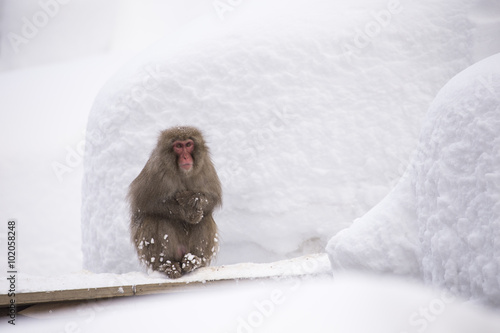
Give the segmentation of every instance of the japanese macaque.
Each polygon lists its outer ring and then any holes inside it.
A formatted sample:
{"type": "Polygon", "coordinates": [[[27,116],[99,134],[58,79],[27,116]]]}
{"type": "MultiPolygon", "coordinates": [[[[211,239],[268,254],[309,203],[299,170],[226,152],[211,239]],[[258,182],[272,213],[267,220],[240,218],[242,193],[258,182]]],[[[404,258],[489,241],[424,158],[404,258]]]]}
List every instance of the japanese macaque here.
{"type": "Polygon", "coordinates": [[[143,169],[134,181],[130,184],[128,196],[131,210],[131,236],[140,260],[149,268],[164,273],[171,278],[177,278],[199,267],[208,265],[218,250],[218,242],[217,227],[212,216],[213,209],[220,206],[222,201],[222,194],[220,182],[210,157],[208,148],[200,131],[193,127],[174,127],[161,132],[157,145],[143,169]]]}

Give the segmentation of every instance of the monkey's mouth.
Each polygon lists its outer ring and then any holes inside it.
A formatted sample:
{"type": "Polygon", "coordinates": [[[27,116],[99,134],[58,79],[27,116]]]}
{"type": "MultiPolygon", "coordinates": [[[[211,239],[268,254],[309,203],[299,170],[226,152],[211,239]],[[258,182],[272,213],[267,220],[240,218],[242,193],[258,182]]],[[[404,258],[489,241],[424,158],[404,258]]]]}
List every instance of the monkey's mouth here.
{"type": "Polygon", "coordinates": [[[191,163],[183,163],[185,164],[180,164],[180,167],[185,170],[188,171],[193,167],[193,164],[191,163]]]}

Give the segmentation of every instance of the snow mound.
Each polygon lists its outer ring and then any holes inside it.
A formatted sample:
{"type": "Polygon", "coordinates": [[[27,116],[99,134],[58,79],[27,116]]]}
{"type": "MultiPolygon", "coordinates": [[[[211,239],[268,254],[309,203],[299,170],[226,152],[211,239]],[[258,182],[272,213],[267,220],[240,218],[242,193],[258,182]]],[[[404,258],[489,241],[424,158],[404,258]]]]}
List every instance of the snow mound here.
{"type": "Polygon", "coordinates": [[[439,88],[455,74],[468,66],[471,44],[465,1],[423,1],[403,4],[397,1],[290,1],[275,0],[247,3],[227,15],[228,19],[222,23],[200,21],[175,39],[168,39],[148,50],[116,75],[101,91],[89,115],[82,192],[82,227],[84,267],[92,271],[119,273],[139,269],[129,237],[128,222],[127,187],[144,166],[160,130],[177,125],[196,125],[205,133],[223,186],[225,207],[215,215],[222,240],[218,264],[249,261],[267,262],[322,250],[330,237],[370,209],[388,193],[405,168],[420,129],[420,120],[439,88]]]}
{"type": "MultiPolygon", "coordinates": [[[[36,305],[20,312],[24,322],[20,326],[21,332],[58,332],[63,327],[76,327],[84,332],[150,332],[167,325],[168,331],[195,332],[237,332],[241,333],[264,332],[357,332],[385,333],[389,332],[468,333],[472,332],[495,333],[500,332],[500,319],[497,314],[466,304],[456,297],[396,278],[380,277],[344,273],[337,276],[334,280],[317,278],[233,283],[183,292],[127,298],[118,300],[89,301],[73,307],[58,304],[36,305]]],[[[0,329],[7,326],[7,321],[1,321],[0,329]]]]}
{"type": "Polygon", "coordinates": [[[500,53],[470,67],[456,76],[442,88],[430,107],[426,124],[422,130],[419,147],[411,166],[394,191],[372,210],[354,223],[352,227],[341,232],[332,239],[327,247],[333,267],[354,268],[421,276],[427,282],[468,298],[500,306],[500,96],[500,53]]]}

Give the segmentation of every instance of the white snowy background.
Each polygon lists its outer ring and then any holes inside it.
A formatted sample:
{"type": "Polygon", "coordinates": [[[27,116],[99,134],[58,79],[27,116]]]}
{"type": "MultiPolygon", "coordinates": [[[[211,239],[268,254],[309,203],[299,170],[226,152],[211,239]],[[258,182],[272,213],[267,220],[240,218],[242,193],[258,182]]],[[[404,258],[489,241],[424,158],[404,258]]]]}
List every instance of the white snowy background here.
{"type": "Polygon", "coordinates": [[[223,239],[218,264],[246,261],[270,261],[322,250],[330,238],[380,201],[391,189],[405,169],[419,133],[421,121],[437,91],[454,75],[471,64],[475,42],[474,27],[469,17],[470,2],[423,1],[416,4],[404,4],[398,1],[372,1],[367,9],[362,2],[345,4],[320,1],[309,4],[300,1],[278,2],[248,4],[235,19],[222,25],[201,19],[175,38],[167,38],[144,52],[109,81],[100,93],[89,115],[83,193],[82,220],[84,267],[97,272],[126,272],[137,269],[128,235],[127,187],[144,166],[160,130],[176,125],[191,124],[203,129],[212,148],[212,156],[223,183],[224,209],[215,216],[223,239]],[[259,26],[254,24],[258,13],[259,26]]]}
{"type": "MultiPolygon", "coordinates": [[[[194,124],[205,131],[224,187],[224,207],[215,215],[223,241],[217,265],[247,262],[268,262],[326,250],[327,242],[334,269],[359,268],[409,275],[474,300],[499,303],[498,136],[498,99],[463,118],[488,131],[462,130],[471,138],[460,141],[455,130],[461,128],[454,119],[438,122],[440,106],[476,88],[473,83],[459,79],[463,90],[431,103],[448,80],[474,63],[500,52],[500,6],[495,0],[391,1],[233,1],[227,12],[216,12],[213,1],[116,1],[63,1],[51,9],[50,19],[14,48],[8,33],[23,34],[23,24],[56,2],[4,0],[1,5],[0,94],[0,220],[18,219],[18,260],[26,291],[71,278],[84,282],[93,272],[132,273],[129,278],[145,279],[128,244],[126,187],[144,165],[160,129],[179,124],[194,124]],[[419,139],[431,148],[418,150],[415,159],[424,165],[403,179],[389,197],[377,205],[399,182],[419,145],[419,139]],[[479,171],[474,180],[459,177],[471,167],[479,171]],[[471,196],[477,199],[471,208],[458,205],[471,196]],[[487,162],[473,163],[480,156],[491,156],[487,162]],[[451,160],[456,173],[448,173],[451,160]],[[463,233],[472,235],[464,243],[463,233]]],[[[362,315],[372,332],[439,331],[442,327],[457,332],[482,325],[483,332],[498,332],[498,318],[445,301],[440,291],[431,291],[413,283],[342,274],[333,282],[305,283],[270,314],[262,324],[252,326],[245,331],[272,330],[287,324],[290,332],[309,324],[319,329],[352,327],[362,315]],[[434,310],[432,319],[413,315],[426,306],[434,310]]],[[[155,316],[144,309],[157,301],[177,317],[192,320],[181,304],[199,302],[201,308],[211,307],[212,295],[177,297],[173,300],[157,298],[90,308],[91,321],[84,319],[83,329],[130,327],[130,321],[116,323],[116,313],[155,316]]],[[[217,307],[228,310],[227,314],[214,314],[208,332],[227,326],[229,331],[244,330],[239,319],[256,313],[255,302],[270,298],[273,289],[291,290],[281,284],[217,293],[217,307]]],[[[72,313],[47,322],[46,331],[63,330],[72,313]]],[[[137,329],[158,323],[154,321],[136,323],[137,329]]],[[[0,244],[5,244],[6,225],[0,232],[0,244]]],[[[121,279],[119,274],[100,276],[105,279],[121,279]]],[[[2,245],[0,258],[7,258],[2,245]]]]}

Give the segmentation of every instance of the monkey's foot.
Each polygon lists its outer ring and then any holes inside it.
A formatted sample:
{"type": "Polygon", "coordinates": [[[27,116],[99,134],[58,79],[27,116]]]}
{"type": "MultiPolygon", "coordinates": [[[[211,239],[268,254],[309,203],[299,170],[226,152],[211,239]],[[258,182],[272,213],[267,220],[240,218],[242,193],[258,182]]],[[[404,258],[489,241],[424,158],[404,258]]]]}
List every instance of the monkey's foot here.
{"type": "Polygon", "coordinates": [[[182,275],[181,264],[178,262],[174,262],[172,263],[169,259],[167,262],[159,267],[159,271],[161,271],[165,273],[169,278],[176,279],[181,277],[182,275]]]}
{"type": "Polygon", "coordinates": [[[183,273],[187,273],[192,271],[202,266],[202,259],[190,253],[188,253],[184,255],[184,256],[181,263],[182,263],[182,271],[183,273]]]}

